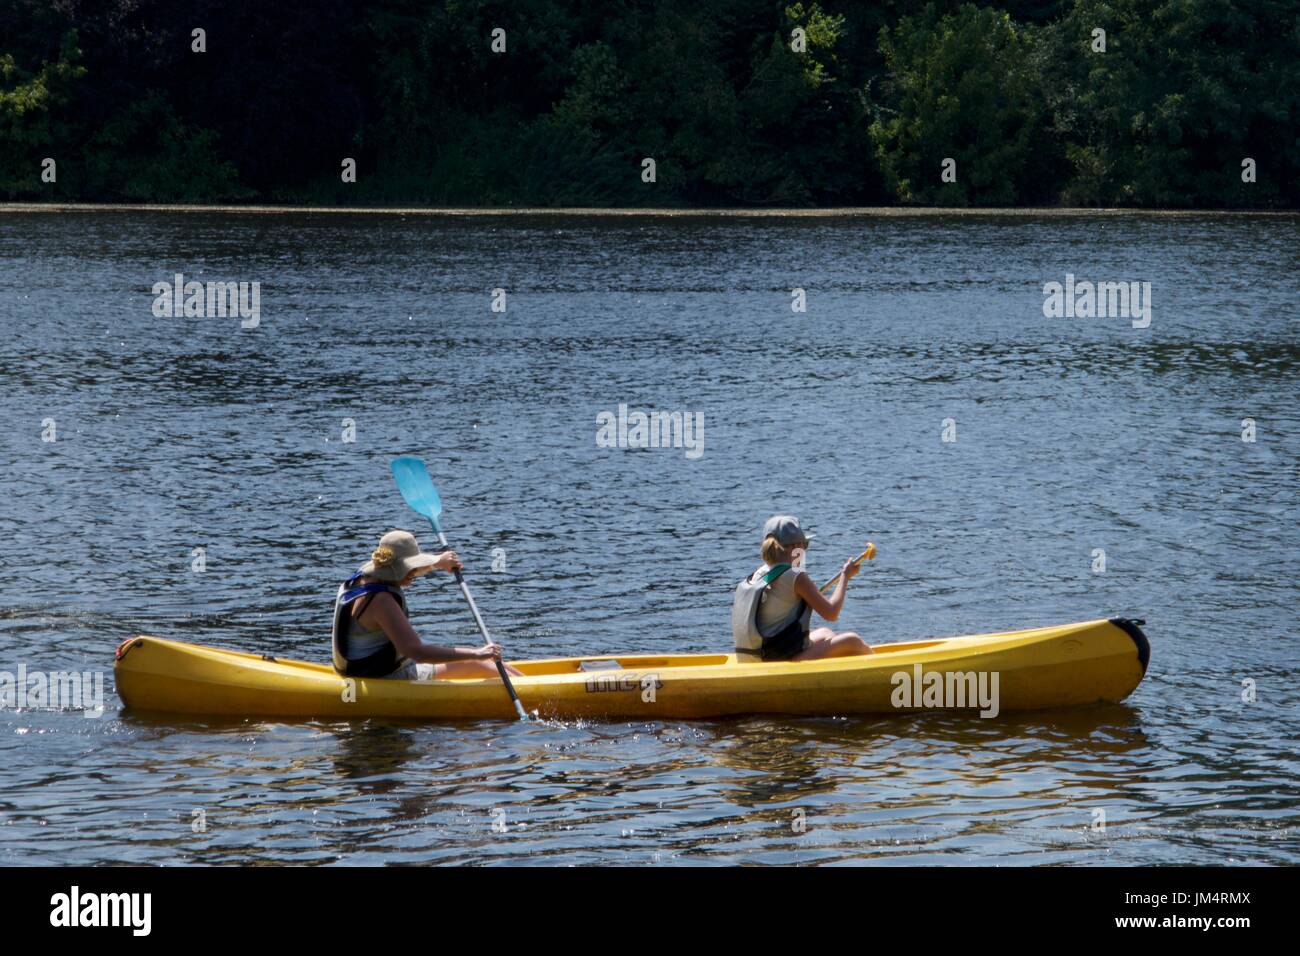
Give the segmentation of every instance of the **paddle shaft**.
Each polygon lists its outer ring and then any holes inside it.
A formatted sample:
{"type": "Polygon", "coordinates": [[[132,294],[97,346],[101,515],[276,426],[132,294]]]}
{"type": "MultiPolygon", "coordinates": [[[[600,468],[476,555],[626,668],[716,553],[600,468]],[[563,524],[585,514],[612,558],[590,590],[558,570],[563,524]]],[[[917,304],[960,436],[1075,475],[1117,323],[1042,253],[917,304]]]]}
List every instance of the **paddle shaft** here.
{"type": "MultiPolygon", "coordinates": [[[[456,569],[453,574],[469,606],[475,621],[487,645],[492,643],[487,627],[468,588],[460,569],[456,569]]],[[[495,662],[500,676],[521,720],[527,720],[527,715],[511,682],[503,661],[496,657],[495,662]]],[[[435,522],[431,522],[441,545],[446,551],[451,549],[440,527],[435,522]]]]}
{"type": "MultiPolygon", "coordinates": [[[[874,546],[870,546],[865,550],[852,562],[856,566],[860,566],[863,561],[869,559],[874,553],[874,546]]],[[[841,578],[842,574],[838,573],[818,589],[824,593],[834,585],[841,578]]]]}

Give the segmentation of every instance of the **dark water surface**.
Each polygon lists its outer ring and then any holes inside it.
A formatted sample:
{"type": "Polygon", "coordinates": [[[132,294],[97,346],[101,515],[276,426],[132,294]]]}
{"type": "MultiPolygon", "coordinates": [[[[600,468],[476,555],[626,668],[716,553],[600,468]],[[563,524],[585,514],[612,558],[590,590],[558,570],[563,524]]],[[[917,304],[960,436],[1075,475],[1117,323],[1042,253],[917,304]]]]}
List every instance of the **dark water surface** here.
{"type": "MultiPolygon", "coordinates": [[[[0,214],[0,567],[0,669],[104,671],[105,715],[33,709],[0,711],[0,863],[1235,863],[1300,863],[1296,584],[1300,551],[1297,273],[1300,218],[1126,216],[771,219],[519,217],[480,218],[132,213],[0,214]],[[489,621],[514,656],[726,649],[731,586],[757,563],[757,530],[770,512],[793,511],[820,534],[808,561],[819,578],[872,537],[881,555],[855,582],[842,622],[876,641],[1010,629],[1116,615],[1145,618],[1154,653],[1146,679],[1126,704],[1041,714],[566,724],[203,721],[124,714],[111,686],[112,649],[133,632],[323,661],[333,588],[390,526],[425,531],[395,493],[386,463],[401,452],[426,457],[444,494],[447,527],[489,621]],[[151,287],[179,271],[194,279],[261,281],[261,326],[247,331],[231,318],[154,318],[151,287]],[[597,448],[595,415],[619,406],[704,413],[705,454],[597,448]],[[1066,277],[1152,282],[1153,320],[1043,318],[1043,284],[1066,277]],[[793,287],[807,290],[808,313],[791,313],[793,287]],[[506,314],[488,310],[496,287],[508,290],[506,314]],[[1257,442],[1240,440],[1244,418],[1256,420],[1257,442]],[[940,442],[944,419],[956,421],[957,442],[940,442]],[[206,572],[190,570],[197,547],[206,548],[206,572]]],[[[472,621],[445,576],[412,589],[416,628],[436,643],[475,643],[472,621]]]]}

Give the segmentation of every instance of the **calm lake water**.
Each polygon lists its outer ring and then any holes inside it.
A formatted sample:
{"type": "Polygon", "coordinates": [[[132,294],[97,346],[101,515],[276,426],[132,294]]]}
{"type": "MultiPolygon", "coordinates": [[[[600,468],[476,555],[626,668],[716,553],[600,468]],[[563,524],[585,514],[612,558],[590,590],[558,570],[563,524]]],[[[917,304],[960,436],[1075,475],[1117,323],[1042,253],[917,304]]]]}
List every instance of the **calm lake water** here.
{"type": "MultiPolygon", "coordinates": [[[[1300,476],[1298,218],[1127,215],[792,218],[0,213],[0,567],[0,670],[102,670],[106,712],[0,711],[0,863],[1129,864],[1300,863],[1297,596],[1300,476]],[[124,713],[111,687],[114,645],[136,633],[324,661],[333,589],[392,526],[430,536],[396,493],[386,465],[398,453],[425,457],[445,498],[445,527],[490,624],[512,656],[725,650],[733,583],[757,564],[758,528],[771,512],[793,512],[819,534],[808,562],[819,579],[873,538],[880,557],[856,579],[841,623],[879,641],[1011,629],[1115,615],[1144,618],[1153,649],[1149,674],[1126,704],[1028,715],[577,723],[208,722],[124,713]],[[598,448],[595,416],[619,407],[703,413],[704,454],[598,448]],[[155,318],[151,288],[180,272],[188,279],[261,282],[260,326],[242,330],[237,318],[155,318]],[[1152,323],[1142,330],[1125,318],[1044,318],[1044,284],[1078,280],[1151,282],[1152,323]],[[807,312],[793,313],[791,289],[806,290],[807,312]],[[490,311],[495,288],[506,289],[506,313],[490,311]]],[[[448,577],[411,590],[415,626],[431,642],[477,643],[473,622],[448,577]]]]}

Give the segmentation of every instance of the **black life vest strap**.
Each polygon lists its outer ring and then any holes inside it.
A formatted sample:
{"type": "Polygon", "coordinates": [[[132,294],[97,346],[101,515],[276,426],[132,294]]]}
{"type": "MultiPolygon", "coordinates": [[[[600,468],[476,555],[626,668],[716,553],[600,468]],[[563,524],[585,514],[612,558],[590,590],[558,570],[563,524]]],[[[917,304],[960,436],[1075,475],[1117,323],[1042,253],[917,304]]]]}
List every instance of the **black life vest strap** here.
{"type": "Polygon", "coordinates": [[[383,647],[361,659],[351,659],[346,655],[348,636],[354,619],[351,610],[352,603],[360,598],[386,592],[392,594],[405,616],[407,612],[404,595],[400,588],[383,582],[375,582],[353,586],[362,575],[358,572],[341,585],[336,603],[332,639],[333,665],[336,671],[346,677],[383,677],[392,673],[408,661],[397,652],[390,640],[383,647]]]}
{"type": "MultiPolygon", "coordinates": [[[[799,611],[795,618],[777,633],[763,637],[761,648],[756,649],[742,648],[734,648],[739,663],[743,655],[762,661],[767,652],[780,645],[787,644],[801,634],[805,641],[810,631],[811,608],[804,599],[798,598],[799,611]]],[[[791,564],[778,564],[770,569],[763,578],[765,584],[768,588],[787,571],[793,569],[791,564]]]]}

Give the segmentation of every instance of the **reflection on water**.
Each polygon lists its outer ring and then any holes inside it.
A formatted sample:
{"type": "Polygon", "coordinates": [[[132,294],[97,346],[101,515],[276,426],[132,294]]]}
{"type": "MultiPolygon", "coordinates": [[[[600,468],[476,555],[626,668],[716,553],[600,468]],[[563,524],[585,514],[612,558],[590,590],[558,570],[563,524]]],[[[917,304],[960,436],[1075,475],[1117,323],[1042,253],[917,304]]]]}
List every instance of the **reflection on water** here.
{"type": "MultiPolygon", "coordinates": [[[[1146,618],[1154,652],[1149,675],[1126,705],[1037,714],[733,719],[685,723],[209,721],[121,715],[111,694],[104,720],[57,712],[0,712],[0,863],[886,863],[1296,863],[1300,724],[1296,719],[1297,353],[1294,265],[1298,217],[967,217],[800,219],[311,216],[7,215],[0,219],[0,448],[0,565],[12,571],[0,602],[0,668],[106,669],[118,640],[137,632],[323,661],[332,590],[387,528],[418,526],[392,489],[386,462],[400,452],[425,456],[442,486],[448,528],[494,631],[518,656],[722,650],[733,582],[757,562],[755,535],[768,512],[793,511],[820,534],[808,559],[819,577],[873,537],[882,556],[856,581],[842,622],[880,641],[998,630],[1120,614],[1146,618]],[[149,288],[179,270],[195,277],[262,281],[262,326],[251,335],[219,320],[154,320],[149,288]],[[705,456],[610,451],[595,446],[595,414],[621,404],[704,413],[705,456]],[[1069,273],[1152,282],[1153,322],[1044,320],[1041,284],[1069,273]],[[509,288],[509,312],[490,314],[485,289],[509,288]],[[809,313],[789,312],[792,287],[808,289],[809,313]],[[938,442],[943,419],[957,421],[958,443],[938,442]],[[1241,442],[1242,418],[1257,421],[1258,441],[1241,442]],[[58,441],[40,441],[45,418],[57,422],[58,441]],[[504,549],[506,571],[491,572],[491,549],[504,549]],[[341,441],[343,418],[356,422],[357,442],[341,441]],[[1223,249],[1247,249],[1223,275],[1223,249]],[[1107,552],[1107,573],[1091,572],[1096,548],[1107,552]]],[[[452,584],[425,580],[409,595],[416,625],[431,641],[467,644],[478,638],[452,584]]]]}

